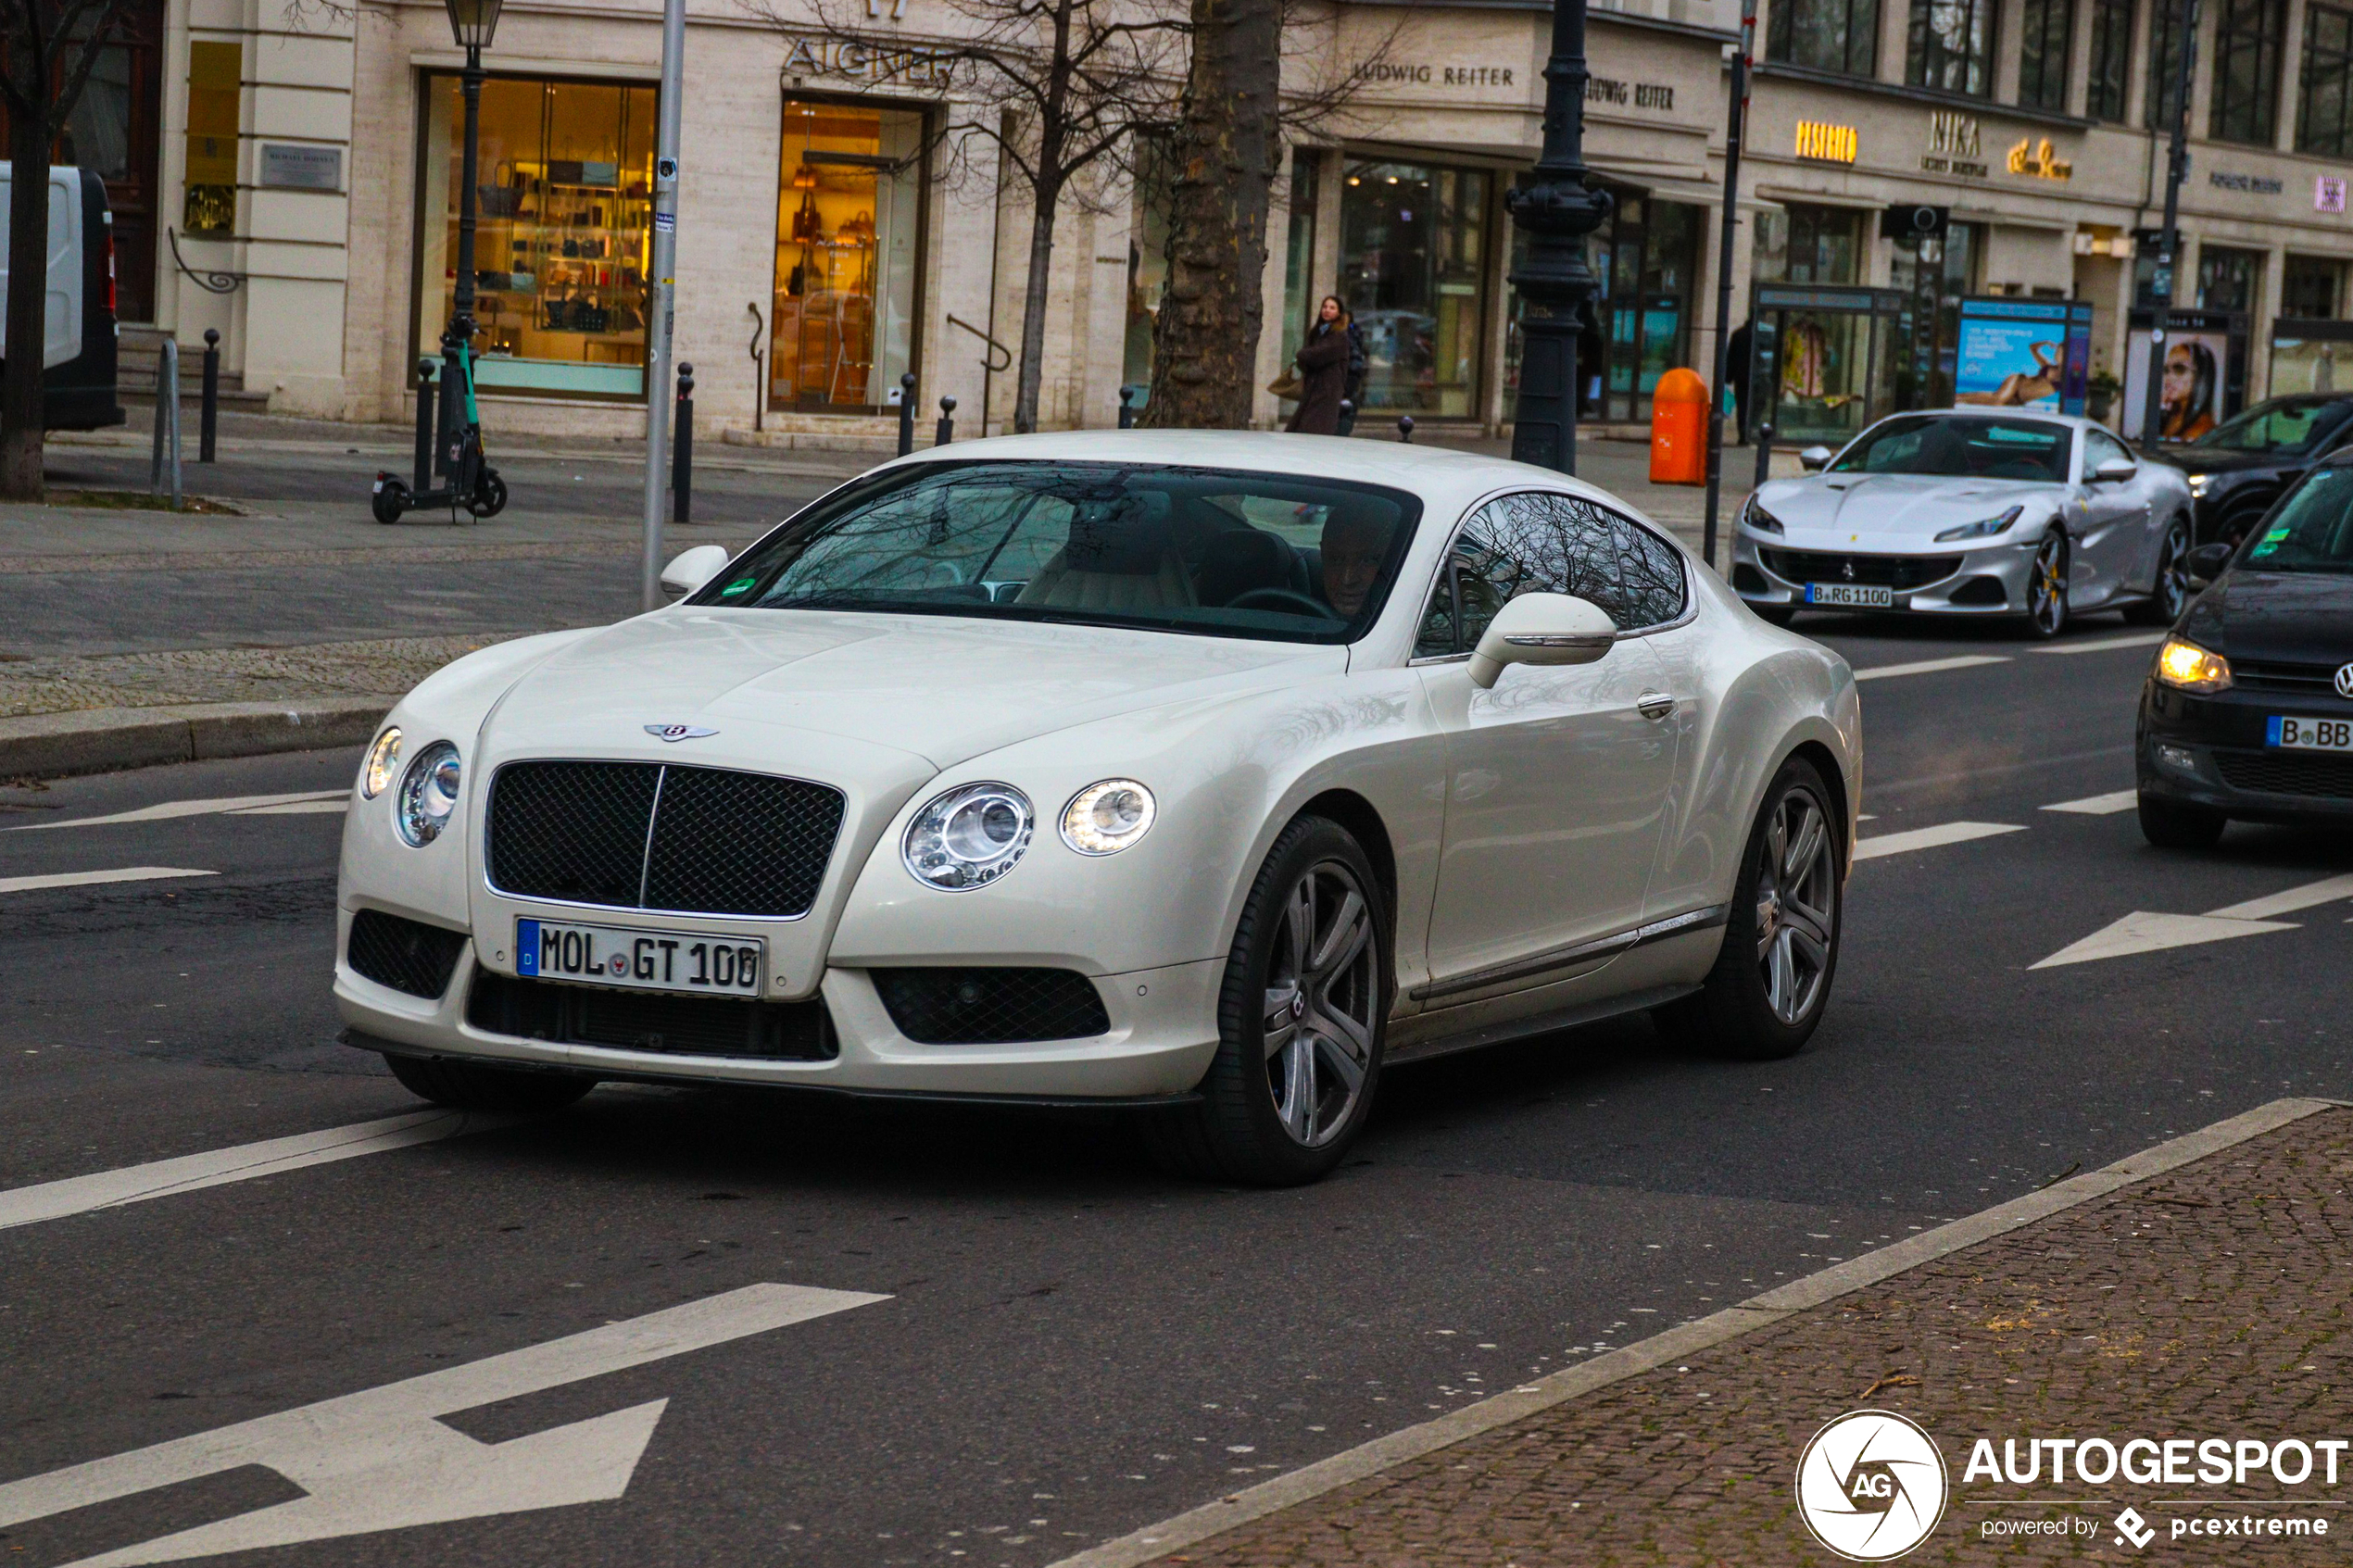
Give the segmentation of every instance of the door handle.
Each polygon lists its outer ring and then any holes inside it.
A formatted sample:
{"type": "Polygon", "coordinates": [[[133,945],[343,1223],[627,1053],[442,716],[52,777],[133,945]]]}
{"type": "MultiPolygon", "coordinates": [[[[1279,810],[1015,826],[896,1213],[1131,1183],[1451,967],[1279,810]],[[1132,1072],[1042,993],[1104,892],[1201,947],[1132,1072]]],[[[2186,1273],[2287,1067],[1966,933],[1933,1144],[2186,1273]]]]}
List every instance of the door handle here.
{"type": "Polygon", "coordinates": [[[1637,709],[1647,720],[1659,721],[1667,718],[1675,710],[1676,699],[1671,696],[1660,693],[1646,693],[1637,699],[1637,709]]]}

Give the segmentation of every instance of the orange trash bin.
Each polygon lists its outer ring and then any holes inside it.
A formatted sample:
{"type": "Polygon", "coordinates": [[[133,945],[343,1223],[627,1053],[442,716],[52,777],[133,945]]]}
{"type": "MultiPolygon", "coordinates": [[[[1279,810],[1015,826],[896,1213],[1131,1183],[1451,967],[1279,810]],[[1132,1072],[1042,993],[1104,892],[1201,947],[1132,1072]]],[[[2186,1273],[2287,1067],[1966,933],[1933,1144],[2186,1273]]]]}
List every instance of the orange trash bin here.
{"type": "Polygon", "coordinates": [[[1654,391],[1649,478],[1652,483],[1699,485],[1705,483],[1705,433],[1708,395],[1705,383],[1692,370],[1678,368],[1665,372],[1654,391]]]}

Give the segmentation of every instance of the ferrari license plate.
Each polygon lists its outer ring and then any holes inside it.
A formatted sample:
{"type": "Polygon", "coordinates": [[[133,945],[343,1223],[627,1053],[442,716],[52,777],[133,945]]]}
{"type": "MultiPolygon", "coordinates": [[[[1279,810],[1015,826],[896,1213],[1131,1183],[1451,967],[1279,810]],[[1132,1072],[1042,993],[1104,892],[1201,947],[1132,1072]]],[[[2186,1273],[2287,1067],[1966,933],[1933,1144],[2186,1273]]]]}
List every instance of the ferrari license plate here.
{"type": "Polygon", "coordinates": [[[570,980],[648,990],[744,996],[758,995],[763,967],[764,943],[759,938],[660,933],[530,919],[517,919],[517,972],[523,977],[570,980]]]}
{"type": "Polygon", "coordinates": [[[2326,719],[2289,716],[2271,716],[2268,721],[2267,746],[2273,747],[2353,753],[2353,720],[2326,719]]]}
{"type": "Polygon", "coordinates": [[[1894,595],[1890,587],[1845,583],[1817,583],[1806,584],[1805,602],[1813,605],[1863,608],[1894,608],[1894,595]]]}

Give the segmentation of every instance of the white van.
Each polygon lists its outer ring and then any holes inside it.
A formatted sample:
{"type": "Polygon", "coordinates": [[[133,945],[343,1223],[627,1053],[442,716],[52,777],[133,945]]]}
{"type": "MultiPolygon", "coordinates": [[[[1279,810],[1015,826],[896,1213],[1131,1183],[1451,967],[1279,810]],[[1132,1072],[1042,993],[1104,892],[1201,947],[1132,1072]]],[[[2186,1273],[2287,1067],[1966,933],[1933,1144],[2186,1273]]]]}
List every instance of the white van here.
{"type": "MultiPolygon", "coordinates": [[[[126,415],[118,400],[116,285],[111,217],[103,181],[95,173],[65,165],[50,168],[49,249],[44,353],[45,426],[51,430],[88,430],[125,423],[126,415]]],[[[0,161],[0,302],[6,289],[10,167],[0,161]]],[[[5,331],[5,307],[0,305],[0,331],[5,331]]]]}

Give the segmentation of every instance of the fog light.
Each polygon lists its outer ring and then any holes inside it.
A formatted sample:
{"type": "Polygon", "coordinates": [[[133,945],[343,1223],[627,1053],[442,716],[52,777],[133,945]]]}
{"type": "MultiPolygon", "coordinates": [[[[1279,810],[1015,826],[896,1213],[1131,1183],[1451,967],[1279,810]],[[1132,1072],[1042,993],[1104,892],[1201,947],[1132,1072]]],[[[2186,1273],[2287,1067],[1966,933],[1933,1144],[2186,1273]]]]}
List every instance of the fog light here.
{"type": "Polygon", "coordinates": [[[2159,744],[2156,748],[2157,757],[2161,765],[2187,773],[2196,773],[2197,770],[2195,755],[2186,748],[2168,744],[2159,744]]]}

